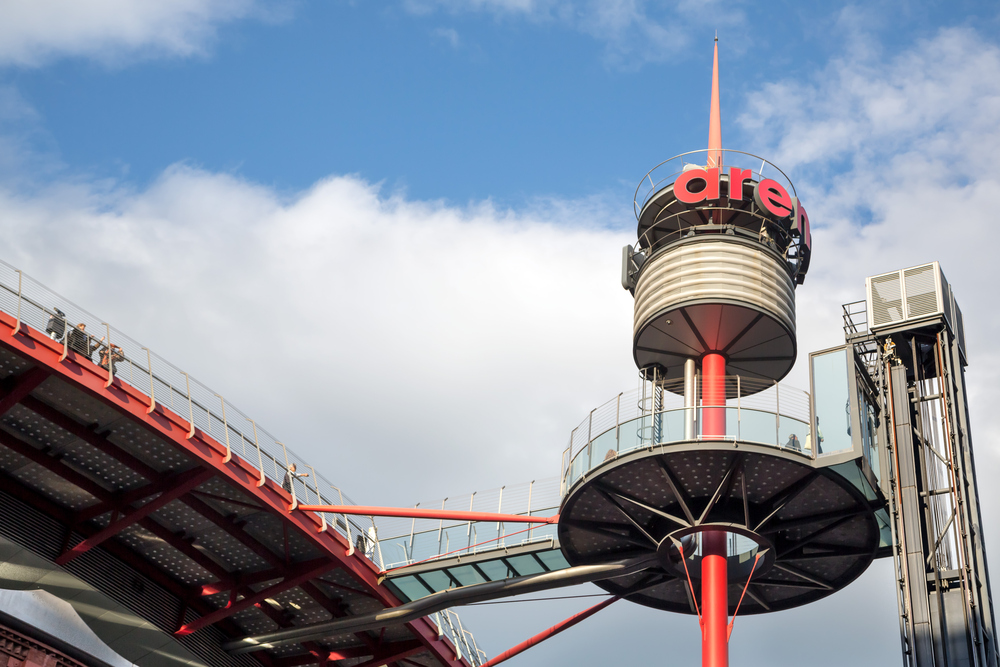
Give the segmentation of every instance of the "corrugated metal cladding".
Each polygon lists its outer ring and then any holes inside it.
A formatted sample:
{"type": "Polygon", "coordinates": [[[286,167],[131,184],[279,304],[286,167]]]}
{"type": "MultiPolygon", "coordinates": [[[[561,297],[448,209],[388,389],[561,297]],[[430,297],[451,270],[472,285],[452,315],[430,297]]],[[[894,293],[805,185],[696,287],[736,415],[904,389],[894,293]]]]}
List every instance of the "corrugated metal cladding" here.
{"type": "Polygon", "coordinates": [[[759,247],[726,241],[704,241],[698,238],[698,242],[678,245],[655,255],[647,261],[638,279],[635,291],[634,333],[638,333],[647,322],[658,314],[689,302],[701,300],[723,302],[730,300],[748,304],[770,315],[791,331],[795,330],[794,286],[783,263],[774,256],[759,247]]]}

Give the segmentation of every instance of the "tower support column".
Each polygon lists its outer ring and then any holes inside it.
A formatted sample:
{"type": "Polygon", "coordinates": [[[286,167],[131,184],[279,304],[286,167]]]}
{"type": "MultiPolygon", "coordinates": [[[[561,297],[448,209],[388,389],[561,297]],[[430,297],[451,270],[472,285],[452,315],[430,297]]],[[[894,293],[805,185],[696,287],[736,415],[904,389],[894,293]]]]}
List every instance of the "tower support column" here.
{"type": "Polygon", "coordinates": [[[696,360],[690,358],[685,361],[684,368],[684,436],[685,440],[694,440],[696,436],[695,420],[696,418],[696,387],[695,382],[696,360]]]}
{"type": "Polygon", "coordinates": [[[720,437],[726,435],[726,414],[725,405],[726,401],[725,370],[726,363],[725,356],[716,352],[705,353],[702,359],[702,418],[703,422],[702,433],[703,438],[720,437]]]}
{"type": "Polygon", "coordinates": [[[702,643],[702,667],[728,667],[728,583],[726,533],[719,531],[708,531],[702,534],[702,576],[701,581],[703,614],[702,643]]]}

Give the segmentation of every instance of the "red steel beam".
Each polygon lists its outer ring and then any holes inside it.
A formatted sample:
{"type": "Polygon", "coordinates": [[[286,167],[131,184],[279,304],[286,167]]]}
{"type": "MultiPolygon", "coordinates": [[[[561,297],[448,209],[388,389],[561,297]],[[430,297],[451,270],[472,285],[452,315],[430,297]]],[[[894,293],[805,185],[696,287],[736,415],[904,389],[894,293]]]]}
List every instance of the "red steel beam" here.
{"type": "Polygon", "coordinates": [[[559,515],[547,517],[450,510],[415,508],[398,508],[365,506],[323,505],[306,505],[300,504],[297,508],[303,511],[355,515],[429,519],[455,520],[464,522],[471,521],[478,521],[512,523],[529,523],[552,524],[558,523],[559,515]]]}
{"type": "Polygon", "coordinates": [[[124,513],[135,503],[158,493],[167,492],[179,484],[184,483],[184,473],[162,477],[150,484],[115,495],[110,500],[85,508],[77,513],[77,521],[81,522],[95,518],[109,511],[116,510],[124,513]]]}
{"type": "MultiPolygon", "coordinates": [[[[276,481],[268,479],[258,488],[261,475],[255,465],[237,456],[229,456],[226,446],[198,429],[189,437],[191,426],[187,419],[159,405],[149,414],[150,399],[142,391],[115,378],[110,387],[105,387],[108,374],[90,360],[71,352],[65,360],[61,359],[64,347],[28,326],[22,326],[18,335],[9,336],[17,325],[15,318],[0,311],[0,345],[44,368],[57,377],[128,417],[132,422],[156,435],[177,450],[200,461],[227,482],[260,503],[264,511],[280,516],[323,552],[328,553],[348,574],[373,593],[384,606],[396,607],[402,602],[386,588],[379,584],[379,573],[375,565],[364,558],[346,555],[351,548],[344,537],[326,527],[318,514],[306,512],[288,513],[287,495],[276,481]]],[[[437,629],[427,618],[405,624],[442,665],[468,666],[466,662],[455,657],[454,649],[446,638],[438,636],[437,629]]]]}
{"type": "Polygon", "coordinates": [[[728,667],[728,588],[726,532],[709,530],[702,533],[702,605],[703,609],[702,622],[702,667],[728,667]]]}
{"type": "Polygon", "coordinates": [[[176,486],[140,507],[132,511],[89,538],[87,538],[56,558],[55,562],[59,565],[64,565],[94,547],[162,507],[212,478],[215,474],[212,470],[201,468],[195,468],[181,475],[184,479],[176,486]]]}
{"type": "Polygon", "coordinates": [[[272,597],[321,575],[336,566],[333,562],[327,561],[320,565],[291,578],[281,582],[225,607],[201,617],[179,629],[175,634],[181,636],[190,634],[202,628],[215,623],[259,602],[272,597]]]}
{"type": "Polygon", "coordinates": [[[492,667],[509,659],[521,653],[543,641],[577,624],[609,606],[621,598],[614,596],[568,618],[504,652],[485,663],[482,667],[492,667]]]}

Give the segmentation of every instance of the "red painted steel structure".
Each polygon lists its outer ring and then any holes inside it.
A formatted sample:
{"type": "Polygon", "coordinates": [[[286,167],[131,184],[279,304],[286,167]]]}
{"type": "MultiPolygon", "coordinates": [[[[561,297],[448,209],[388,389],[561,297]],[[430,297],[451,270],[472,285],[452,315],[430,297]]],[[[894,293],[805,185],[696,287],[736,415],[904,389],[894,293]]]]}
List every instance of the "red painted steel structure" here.
{"type": "Polygon", "coordinates": [[[710,530],[702,533],[702,667],[728,667],[728,609],[727,532],[710,530]]]}
{"type": "Polygon", "coordinates": [[[482,667],[493,667],[521,653],[535,645],[570,628],[609,606],[621,598],[616,595],[602,602],[574,615],[500,654],[482,665],[482,667]]]}
{"type": "MultiPolygon", "coordinates": [[[[222,479],[259,503],[262,510],[282,516],[287,527],[304,536],[330,560],[325,569],[339,568],[350,575],[369,595],[388,608],[400,605],[401,601],[379,583],[379,572],[369,560],[348,555],[352,548],[344,537],[324,527],[323,519],[313,512],[289,512],[289,495],[272,479],[259,486],[261,471],[237,455],[227,456],[227,448],[189,422],[117,378],[109,378],[109,373],[88,359],[11,316],[0,311],[0,344],[36,365],[0,398],[0,409],[7,410],[20,403],[155,483],[164,481],[161,474],[85,426],[27,394],[49,376],[54,376],[104,403],[156,435],[198,463],[197,472],[178,486],[185,489],[168,493],[190,506],[276,567],[285,567],[284,575],[341,617],[345,612],[308,581],[319,570],[303,572],[269,550],[226,517],[213,510],[193,494],[194,480],[222,479]]],[[[36,492],[13,482],[3,484],[5,491],[58,518],[86,537],[59,558],[67,560],[97,544],[183,601],[190,597],[188,592],[150,563],[137,558],[134,552],[110,539],[127,525],[140,524],[223,580],[231,579],[229,574],[186,542],[149,519],[148,512],[121,507],[122,517],[101,531],[79,524],[78,517],[36,492]]],[[[122,500],[53,457],[0,432],[0,442],[80,487],[108,506],[122,505],[122,500]]],[[[427,650],[444,665],[466,667],[451,644],[426,617],[405,625],[420,642],[421,650],[427,650]]],[[[187,603],[205,618],[217,611],[193,599],[187,603]]],[[[376,656],[371,664],[387,664],[405,656],[376,656]]],[[[217,614],[211,619],[227,632],[226,619],[230,614],[217,614]]],[[[249,599],[255,593],[249,586],[241,585],[238,591],[249,599]]],[[[256,601],[250,603],[269,614],[269,606],[256,601]]],[[[258,657],[266,665],[275,664],[265,654],[258,657]]],[[[240,633],[228,627],[229,634],[240,633]]]]}
{"type": "MultiPolygon", "coordinates": [[[[727,536],[726,532],[710,530],[702,533],[702,557],[701,578],[702,600],[702,667],[728,667],[728,605],[727,536]]],[[[701,362],[702,370],[703,438],[723,437],[726,432],[726,415],[725,356],[717,351],[704,354],[701,362]]],[[[716,36],[714,48],[708,148],[708,166],[721,167],[721,118],[719,85],[718,40],[716,36]]],[[[720,222],[720,211],[714,211],[713,216],[714,222],[720,222]]]]}

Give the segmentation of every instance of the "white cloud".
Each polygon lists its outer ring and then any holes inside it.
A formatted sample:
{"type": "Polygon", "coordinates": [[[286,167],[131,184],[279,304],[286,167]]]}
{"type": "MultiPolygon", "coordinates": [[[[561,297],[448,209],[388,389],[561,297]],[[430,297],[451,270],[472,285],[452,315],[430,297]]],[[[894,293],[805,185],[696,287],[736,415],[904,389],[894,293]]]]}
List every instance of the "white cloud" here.
{"type": "Polygon", "coordinates": [[[605,45],[605,62],[615,67],[634,68],[649,62],[663,62],[675,56],[691,44],[690,34],[693,27],[728,27],[742,24],[746,20],[743,12],[731,2],[725,4],[725,12],[718,9],[724,5],[720,0],[697,1],[683,0],[667,3],[649,2],[645,0],[402,0],[403,7],[413,14],[428,14],[438,10],[454,14],[480,13],[493,15],[500,20],[524,20],[538,24],[555,24],[589,35],[605,45]]]}
{"type": "MultiPolygon", "coordinates": [[[[202,53],[213,38],[218,25],[252,15],[265,15],[256,0],[92,0],[85,2],[69,0],[5,0],[0,6],[0,65],[37,66],[62,56],[74,56],[92,58],[105,62],[114,62],[124,55],[159,55],[188,56],[202,53]]],[[[274,17],[279,10],[277,6],[267,10],[274,17]]]]}

